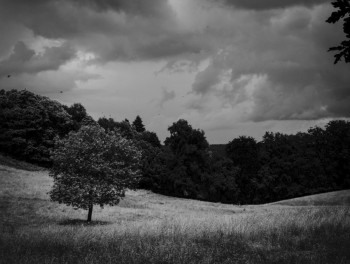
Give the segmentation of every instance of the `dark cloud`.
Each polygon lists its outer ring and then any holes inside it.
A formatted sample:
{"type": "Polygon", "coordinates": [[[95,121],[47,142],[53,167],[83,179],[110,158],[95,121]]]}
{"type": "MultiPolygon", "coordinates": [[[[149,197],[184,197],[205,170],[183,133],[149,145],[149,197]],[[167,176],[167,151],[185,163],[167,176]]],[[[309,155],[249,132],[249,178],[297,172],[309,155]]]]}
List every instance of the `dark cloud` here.
{"type": "MultiPolygon", "coordinates": [[[[202,46],[198,43],[189,41],[185,41],[185,35],[175,34],[170,37],[166,37],[162,36],[156,38],[146,45],[141,48],[139,52],[140,56],[144,58],[167,58],[181,54],[199,54],[202,50],[202,46]]],[[[188,37],[191,38],[191,36],[188,37]]]]}
{"type": "Polygon", "coordinates": [[[220,74],[222,70],[221,68],[214,67],[210,68],[206,68],[208,69],[197,74],[195,81],[192,86],[192,89],[194,93],[199,94],[205,94],[209,92],[216,84],[220,82],[220,74]]]}
{"type": "Polygon", "coordinates": [[[99,12],[113,11],[122,12],[135,15],[146,16],[163,16],[167,6],[167,0],[146,0],[148,1],[140,0],[33,0],[29,1],[23,0],[2,0],[1,5],[11,11],[17,10],[18,12],[22,13],[30,11],[34,11],[36,9],[42,10],[43,9],[50,9],[50,7],[62,7],[67,4],[71,6],[72,3],[75,7],[92,9],[99,12]]]}
{"type": "Polygon", "coordinates": [[[198,74],[192,88],[193,93],[204,100],[195,101],[195,107],[190,104],[191,108],[204,112],[213,105],[215,101],[220,100],[221,107],[225,108],[226,115],[229,108],[233,117],[237,111],[241,119],[257,121],[272,120],[309,120],[327,117],[350,117],[350,74],[350,64],[341,63],[335,66],[332,62],[332,54],[326,52],[333,43],[342,38],[341,28],[337,28],[327,25],[324,21],[331,12],[330,7],[320,6],[316,8],[296,7],[264,14],[268,17],[261,24],[261,19],[254,18],[247,13],[247,17],[242,19],[238,25],[241,27],[242,33],[238,38],[233,37],[233,44],[218,52],[209,64],[207,68],[198,74]],[[208,102],[208,97],[215,98],[212,103],[208,102]]]}
{"type": "Polygon", "coordinates": [[[40,36],[47,39],[61,39],[69,42],[71,46],[83,51],[94,53],[100,62],[119,60],[123,61],[167,58],[183,54],[200,53],[202,44],[189,38],[188,34],[177,29],[176,16],[171,7],[166,0],[150,0],[146,1],[140,0],[54,0],[37,0],[33,1],[19,0],[3,0],[0,5],[0,24],[14,23],[28,29],[36,36],[40,36]]]}
{"type": "Polygon", "coordinates": [[[0,78],[9,75],[9,74],[14,75],[25,73],[31,73],[35,74],[44,71],[53,70],[57,70],[59,67],[75,57],[75,51],[67,46],[63,45],[58,47],[47,47],[42,54],[36,54],[35,51],[27,47],[25,43],[19,40],[15,45],[12,53],[7,59],[0,61],[0,78]]]}
{"type": "Polygon", "coordinates": [[[285,8],[293,6],[311,6],[324,3],[329,3],[332,1],[328,0],[212,0],[218,2],[241,9],[258,10],[263,10],[274,9],[285,8]]]}
{"type": "MultiPolygon", "coordinates": [[[[185,65],[195,65],[202,70],[196,77],[192,87],[192,93],[184,104],[201,115],[193,115],[193,119],[206,118],[207,122],[214,120],[227,123],[238,118],[255,121],[276,120],[316,119],[326,117],[350,116],[349,65],[343,64],[333,65],[333,56],[326,51],[344,38],[341,28],[324,22],[332,11],[330,1],[320,0],[287,0],[283,1],[271,0],[260,1],[244,0],[188,0],[184,1],[144,0],[0,0],[0,35],[9,37],[0,39],[0,77],[10,73],[19,75],[20,85],[49,85],[50,81],[73,88],[80,79],[67,73],[61,77],[60,73],[64,65],[79,54],[93,54],[89,62],[101,65],[116,61],[165,61],[170,68],[190,68],[185,65]],[[32,41],[41,43],[42,52],[30,45],[32,41]],[[65,44],[53,46],[44,44],[47,40],[65,44]],[[206,58],[205,64],[200,63],[206,58]]],[[[163,90],[161,105],[175,96],[175,92],[163,90]]],[[[16,86],[15,78],[1,78],[2,85],[16,86]]]]}
{"type": "MultiPolygon", "coordinates": [[[[164,10],[166,9],[167,1],[165,0],[146,0],[148,1],[140,0],[131,0],[133,1],[127,0],[70,0],[76,4],[84,7],[88,7],[98,11],[104,11],[113,10],[119,12],[123,12],[135,15],[148,16],[161,16],[165,15],[164,10]]],[[[65,0],[63,1],[69,1],[65,0]]]]}

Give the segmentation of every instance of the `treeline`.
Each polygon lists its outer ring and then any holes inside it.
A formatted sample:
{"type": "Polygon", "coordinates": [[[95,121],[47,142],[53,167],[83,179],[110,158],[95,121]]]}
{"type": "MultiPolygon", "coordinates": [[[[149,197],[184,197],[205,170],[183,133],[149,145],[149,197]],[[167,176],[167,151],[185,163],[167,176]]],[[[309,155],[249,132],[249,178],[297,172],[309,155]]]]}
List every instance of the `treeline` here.
{"type": "Polygon", "coordinates": [[[0,146],[1,152],[18,159],[44,166],[51,166],[50,152],[53,147],[55,136],[63,137],[73,130],[78,130],[84,124],[88,124],[95,121],[87,114],[85,108],[80,104],[74,104],[70,107],[66,106],[42,96],[36,95],[28,91],[24,90],[19,91],[15,90],[8,91],[0,90],[0,146]]]}
{"type": "Polygon", "coordinates": [[[254,138],[243,136],[234,139],[225,146],[225,154],[218,145],[211,149],[206,140],[203,131],[194,129],[184,120],[180,120],[169,127],[170,135],[165,141],[165,145],[161,153],[152,165],[152,172],[144,176],[149,178],[147,187],[157,192],[169,195],[226,203],[263,203],[323,192],[350,188],[350,122],[340,120],[330,121],[324,129],[319,127],[310,128],[307,133],[299,133],[294,135],[266,132],[261,142],[257,142],[254,138]]]}
{"type": "Polygon", "coordinates": [[[142,177],[138,187],[167,195],[226,203],[263,203],[321,192],[350,188],[350,122],[339,120],[329,122],[325,128],[313,127],[306,132],[294,135],[266,132],[261,142],[257,142],[254,138],[243,136],[234,139],[224,146],[214,146],[210,147],[202,130],[193,128],[186,120],[180,120],[172,124],[168,129],[170,133],[162,145],[155,133],[146,130],[139,115],[131,124],[127,119],[118,123],[112,118],[101,117],[96,122],[88,115],[84,107],[78,103],[66,106],[42,96],[36,95],[28,91],[8,91],[0,90],[0,151],[16,158],[48,167],[52,165],[50,153],[54,146],[54,137],[65,137],[71,131],[78,131],[82,125],[98,125],[109,131],[117,131],[125,138],[134,142],[142,152],[141,167],[142,177]]]}
{"type": "Polygon", "coordinates": [[[158,152],[154,153],[152,160],[143,176],[143,180],[140,187],[146,188],[162,194],[180,197],[190,198],[210,201],[230,203],[236,203],[239,198],[239,187],[236,182],[239,170],[228,158],[212,154],[209,149],[209,145],[202,130],[192,128],[186,120],[179,120],[169,127],[170,136],[166,138],[164,145],[158,152]]]}
{"type": "Polygon", "coordinates": [[[311,194],[342,189],[350,188],[350,122],[338,120],[328,122],[324,129],[319,127],[310,128],[307,133],[298,133],[294,135],[266,132],[261,142],[256,142],[252,137],[240,137],[233,140],[226,145],[226,154],[239,169],[239,174],[237,178],[237,183],[240,187],[240,201],[243,203],[255,203],[268,202],[311,194]]]}
{"type": "Polygon", "coordinates": [[[160,147],[161,145],[157,135],[153,132],[146,131],[140,117],[136,117],[134,123],[130,124],[128,120],[117,122],[110,118],[101,118],[96,122],[92,117],[88,115],[85,108],[79,103],[75,103],[71,106],[67,106],[43,96],[37,95],[29,91],[23,90],[19,91],[15,90],[6,91],[0,89],[0,148],[1,152],[20,160],[24,160],[28,162],[47,167],[52,166],[52,161],[50,157],[50,153],[54,146],[54,137],[64,137],[71,131],[78,131],[82,125],[97,124],[107,130],[118,130],[125,138],[132,139],[139,141],[138,145],[144,145],[141,141],[156,147],[160,147]]]}

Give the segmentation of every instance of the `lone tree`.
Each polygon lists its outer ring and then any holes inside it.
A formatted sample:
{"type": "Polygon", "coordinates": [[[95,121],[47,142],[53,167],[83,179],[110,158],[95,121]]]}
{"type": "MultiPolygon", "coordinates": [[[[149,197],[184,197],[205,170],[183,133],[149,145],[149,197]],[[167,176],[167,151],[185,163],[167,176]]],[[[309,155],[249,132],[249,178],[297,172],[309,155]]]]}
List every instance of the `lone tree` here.
{"type": "Polygon", "coordinates": [[[337,9],[336,11],[332,12],[331,16],[326,20],[326,22],[331,23],[335,23],[339,21],[341,19],[343,19],[343,31],[346,37],[346,40],[342,41],[339,46],[332,47],[328,50],[331,51],[337,51],[339,52],[334,55],[335,59],[334,65],[335,64],[340,61],[343,57],[345,62],[348,63],[350,62],[350,1],[348,0],[337,0],[333,2],[332,3],[333,7],[337,9]]]}
{"type": "Polygon", "coordinates": [[[145,128],[143,124],[142,119],[141,120],[140,116],[136,116],[135,120],[132,122],[134,123],[132,123],[135,128],[136,131],[139,132],[145,132],[145,128]]]}
{"type": "Polygon", "coordinates": [[[54,163],[50,171],[50,176],[54,177],[54,184],[50,194],[51,200],[78,208],[88,210],[88,216],[87,221],[90,223],[94,204],[102,207],[105,205],[117,205],[122,197],[125,197],[125,188],[135,188],[139,178],[139,161],[141,157],[141,153],[132,141],[126,139],[116,132],[105,132],[105,130],[97,125],[91,125],[89,126],[83,126],[78,132],[70,132],[67,138],[60,139],[56,139],[55,146],[52,157],[54,163]]]}

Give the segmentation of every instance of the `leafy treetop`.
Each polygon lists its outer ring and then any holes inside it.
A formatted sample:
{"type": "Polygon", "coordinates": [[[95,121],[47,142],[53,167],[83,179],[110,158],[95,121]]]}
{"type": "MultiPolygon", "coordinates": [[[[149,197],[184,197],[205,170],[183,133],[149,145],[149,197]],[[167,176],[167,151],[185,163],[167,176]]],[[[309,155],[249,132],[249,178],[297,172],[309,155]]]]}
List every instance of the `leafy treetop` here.
{"type": "Polygon", "coordinates": [[[76,208],[89,209],[88,221],[91,221],[92,208],[94,204],[102,206],[105,205],[116,205],[125,194],[125,188],[135,188],[139,178],[139,161],[142,155],[133,142],[124,138],[118,132],[107,132],[102,128],[96,125],[84,126],[77,132],[70,132],[68,137],[61,139],[56,139],[55,149],[52,156],[54,162],[49,174],[54,178],[54,185],[50,193],[50,197],[54,201],[75,207],[76,208]]]}
{"type": "Polygon", "coordinates": [[[56,135],[63,136],[67,134],[73,127],[73,121],[70,114],[65,110],[65,106],[56,101],[50,100],[49,98],[38,95],[26,90],[16,91],[18,90],[9,90],[11,91],[0,90],[0,151],[19,159],[45,166],[51,166],[50,151],[53,146],[53,140],[56,135]]]}
{"type": "Polygon", "coordinates": [[[141,118],[139,118],[141,117],[137,115],[135,119],[132,124],[133,124],[133,127],[134,125],[136,131],[139,132],[144,132],[145,130],[145,126],[144,126],[141,118]]]}
{"type": "Polygon", "coordinates": [[[336,11],[332,12],[331,16],[326,20],[326,22],[331,23],[335,23],[339,21],[341,19],[343,19],[343,32],[345,33],[346,39],[347,40],[342,41],[339,46],[332,47],[328,50],[331,51],[337,51],[339,52],[334,55],[335,59],[334,64],[338,63],[343,57],[346,63],[350,62],[350,1],[348,0],[337,0],[333,2],[332,3],[333,7],[337,9],[336,11]]]}
{"type": "Polygon", "coordinates": [[[209,151],[209,145],[205,137],[204,131],[197,129],[193,129],[191,125],[190,126],[186,120],[181,119],[171,125],[168,129],[170,133],[170,137],[166,138],[165,145],[170,147],[170,148],[174,153],[175,155],[184,154],[194,154],[191,152],[196,152],[196,150],[201,151],[209,151]]]}

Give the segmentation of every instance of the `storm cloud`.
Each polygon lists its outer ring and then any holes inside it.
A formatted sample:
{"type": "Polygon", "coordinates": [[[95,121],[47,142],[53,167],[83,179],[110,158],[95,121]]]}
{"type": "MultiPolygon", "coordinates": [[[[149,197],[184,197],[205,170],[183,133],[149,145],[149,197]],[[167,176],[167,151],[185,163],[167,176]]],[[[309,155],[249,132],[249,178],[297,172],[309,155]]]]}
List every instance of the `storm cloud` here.
{"type": "Polygon", "coordinates": [[[1,24],[13,24],[21,26],[31,32],[34,36],[38,36],[48,39],[64,40],[78,50],[94,53],[101,62],[120,60],[126,61],[164,58],[186,53],[197,53],[201,51],[199,43],[193,40],[185,41],[190,36],[177,28],[176,17],[167,1],[157,0],[144,1],[138,0],[130,1],[124,0],[114,1],[72,0],[48,1],[38,0],[33,1],[17,0],[5,0],[1,2],[0,20],[1,24]]]}
{"type": "MultiPolygon", "coordinates": [[[[263,121],[268,120],[288,120],[293,119],[310,120],[328,117],[337,117],[350,116],[350,77],[348,73],[350,69],[349,65],[342,63],[335,66],[332,63],[332,54],[326,52],[333,42],[342,37],[342,31],[324,23],[330,12],[329,6],[316,6],[312,8],[298,6],[276,12],[264,12],[264,18],[258,17],[254,20],[248,12],[246,17],[241,17],[240,29],[243,33],[237,38],[233,38],[234,45],[229,45],[215,54],[209,65],[201,72],[197,76],[192,86],[193,93],[197,95],[195,107],[190,104],[190,108],[203,110],[207,107],[212,107],[209,98],[217,105],[217,97],[220,101],[222,110],[227,112],[227,106],[233,113],[244,109],[239,120],[263,121]]],[[[233,26],[235,31],[236,20],[232,18],[233,26]]]]}
{"type": "Polygon", "coordinates": [[[328,0],[274,0],[266,0],[262,1],[252,0],[215,0],[221,3],[226,4],[226,5],[235,7],[237,8],[255,10],[262,10],[275,9],[291,7],[298,6],[305,6],[309,7],[315,5],[325,3],[329,3],[332,1],[328,0]]]}
{"type": "MultiPolygon", "coordinates": [[[[157,103],[161,97],[161,106],[171,99],[171,110],[176,118],[188,118],[190,122],[197,122],[198,126],[212,130],[233,127],[240,122],[264,122],[272,120],[319,120],[325,118],[350,117],[350,65],[342,62],[333,66],[333,54],[326,51],[344,38],[340,24],[329,24],[325,22],[333,10],[329,0],[288,0],[284,1],[270,0],[263,1],[243,0],[34,0],[2,0],[0,4],[0,34],[7,37],[0,40],[0,88],[28,88],[42,92],[45,88],[53,92],[61,89],[58,84],[64,85],[63,91],[72,91],[83,82],[92,90],[126,88],[125,79],[135,81],[142,89],[148,89],[157,103]],[[158,64],[162,64],[156,69],[158,81],[164,75],[184,72],[185,79],[170,85],[164,81],[158,83],[156,89],[144,87],[140,68],[158,64]],[[123,64],[127,72],[123,83],[119,83],[111,67],[123,64]],[[178,84],[187,86],[175,89],[178,84]],[[17,78],[6,78],[10,74],[17,78]],[[167,90],[160,88],[166,86],[167,90]]],[[[105,94],[119,94],[111,91],[105,94]]],[[[155,109],[160,105],[155,103],[155,109]]]]}
{"type": "Polygon", "coordinates": [[[71,59],[75,57],[75,51],[65,45],[57,47],[50,47],[46,48],[42,54],[38,54],[33,50],[27,47],[26,44],[20,41],[15,44],[12,54],[6,59],[0,62],[0,78],[9,75],[13,76],[18,74],[25,73],[38,73],[43,71],[56,70],[71,59]]]}

